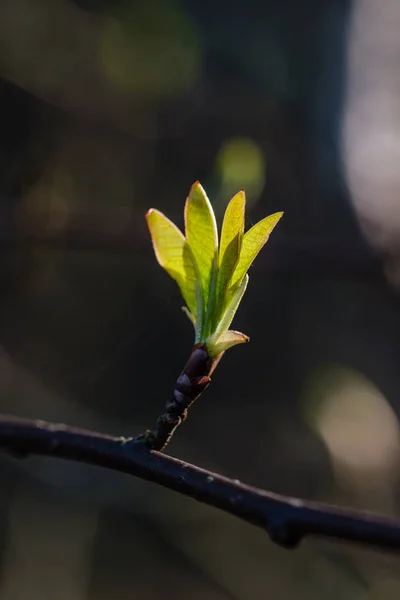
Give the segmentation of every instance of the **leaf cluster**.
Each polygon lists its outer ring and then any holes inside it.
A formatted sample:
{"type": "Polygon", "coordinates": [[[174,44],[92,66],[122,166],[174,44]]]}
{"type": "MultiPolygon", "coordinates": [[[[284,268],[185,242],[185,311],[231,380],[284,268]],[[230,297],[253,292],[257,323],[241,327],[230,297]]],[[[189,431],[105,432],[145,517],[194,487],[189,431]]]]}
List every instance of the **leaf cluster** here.
{"type": "Polygon", "coordinates": [[[211,357],[215,357],[230,347],[250,340],[245,334],[229,329],[246,289],[249,278],[247,272],[254,260],[283,214],[279,212],[264,218],[245,233],[244,229],[245,211],[245,192],[240,190],[230,201],[225,212],[220,237],[212,205],[200,183],[196,181],[191,188],[184,208],[185,226],[185,235],[161,212],[156,209],[150,209],[146,216],[156,257],[159,263],[177,283],[186,304],[185,311],[195,327],[195,343],[205,343],[211,357]]]}

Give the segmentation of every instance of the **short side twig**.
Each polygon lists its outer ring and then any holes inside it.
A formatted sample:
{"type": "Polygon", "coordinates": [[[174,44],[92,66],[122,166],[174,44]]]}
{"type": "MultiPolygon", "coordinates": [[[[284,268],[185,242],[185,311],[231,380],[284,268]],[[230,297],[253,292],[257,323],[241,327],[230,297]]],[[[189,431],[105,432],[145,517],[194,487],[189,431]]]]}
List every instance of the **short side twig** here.
{"type": "Polygon", "coordinates": [[[386,549],[400,551],[400,522],[371,514],[286,497],[252,487],[170,457],[151,449],[142,441],[120,438],[41,421],[24,420],[2,416],[0,420],[0,448],[20,458],[32,454],[44,455],[83,462],[127,473],[154,482],[224,511],[266,530],[274,542],[286,547],[294,547],[308,534],[357,542],[386,549]]]}
{"type": "Polygon", "coordinates": [[[169,442],[178,426],[186,419],[189,408],[208,386],[211,380],[211,374],[215,369],[222,355],[218,356],[216,359],[212,359],[209,355],[205,344],[199,344],[194,346],[190,357],[176,383],[172,398],[167,402],[165,411],[158,419],[153,430],[147,432],[140,438],[144,439],[149,447],[154,450],[162,450],[169,442]]]}

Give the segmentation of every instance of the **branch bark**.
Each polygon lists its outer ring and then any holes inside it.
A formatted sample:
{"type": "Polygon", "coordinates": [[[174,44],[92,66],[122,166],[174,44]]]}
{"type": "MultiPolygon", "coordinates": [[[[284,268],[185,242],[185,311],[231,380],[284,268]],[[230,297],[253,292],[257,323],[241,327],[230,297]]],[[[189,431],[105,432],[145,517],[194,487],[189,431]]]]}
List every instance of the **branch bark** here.
{"type": "Polygon", "coordinates": [[[207,388],[211,381],[211,376],[219,362],[222,354],[213,360],[209,355],[205,343],[194,345],[190,356],[182,372],[176,381],[175,388],[171,399],[167,402],[164,413],[158,418],[153,430],[148,431],[137,439],[142,438],[152,450],[162,450],[168,444],[177,428],[187,418],[188,410],[191,406],[207,388]]]}
{"type": "Polygon", "coordinates": [[[0,449],[21,458],[34,454],[78,461],[119,471],[151,481],[231,514],[267,531],[274,542],[287,548],[296,547],[305,536],[312,535],[351,541],[396,551],[400,550],[400,522],[372,514],[287,497],[255,488],[184,462],[150,449],[146,443],[138,438],[122,438],[37,420],[27,420],[0,415],[0,449]]]}

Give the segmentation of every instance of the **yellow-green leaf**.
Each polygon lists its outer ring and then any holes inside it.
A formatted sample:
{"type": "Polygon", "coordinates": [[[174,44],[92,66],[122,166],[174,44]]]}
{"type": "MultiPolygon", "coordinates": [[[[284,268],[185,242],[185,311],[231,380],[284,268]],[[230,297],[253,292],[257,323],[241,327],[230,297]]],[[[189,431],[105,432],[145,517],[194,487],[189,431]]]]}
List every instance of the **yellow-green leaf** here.
{"type": "Polygon", "coordinates": [[[227,207],[225,213],[222,227],[219,254],[219,266],[217,290],[217,304],[223,305],[223,296],[226,288],[231,278],[239,258],[242,242],[244,230],[245,196],[244,191],[241,191],[232,198],[227,207]]]}
{"type": "Polygon", "coordinates": [[[220,335],[219,337],[212,337],[207,340],[207,349],[212,359],[216,357],[223,352],[232,347],[239,344],[246,343],[250,341],[248,336],[240,332],[232,330],[228,330],[220,335]]]}
{"type": "Polygon", "coordinates": [[[195,320],[197,319],[197,309],[198,305],[196,295],[196,287],[197,277],[195,264],[189,247],[185,238],[180,230],[162,213],[155,209],[150,209],[146,215],[147,222],[150,232],[155,254],[158,262],[178,284],[182,295],[187,305],[195,320]]]}
{"type": "Polygon", "coordinates": [[[218,235],[215,217],[211,204],[204,190],[198,181],[191,188],[185,206],[185,226],[186,238],[196,263],[201,285],[201,290],[203,301],[203,306],[207,309],[212,276],[217,266],[216,262],[218,259],[218,235]]]}
{"type": "Polygon", "coordinates": [[[243,237],[242,246],[239,259],[232,276],[231,281],[231,285],[235,286],[239,282],[240,282],[261,249],[264,246],[268,239],[270,234],[282,216],[284,212],[278,212],[261,220],[248,231],[247,231],[243,237]]]}
{"type": "Polygon", "coordinates": [[[216,326],[215,331],[216,334],[219,335],[224,332],[227,331],[233,319],[241,301],[246,290],[249,278],[246,273],[240,285],[235,287],[229,291],[229,303],[220,319],[216,326]]]}

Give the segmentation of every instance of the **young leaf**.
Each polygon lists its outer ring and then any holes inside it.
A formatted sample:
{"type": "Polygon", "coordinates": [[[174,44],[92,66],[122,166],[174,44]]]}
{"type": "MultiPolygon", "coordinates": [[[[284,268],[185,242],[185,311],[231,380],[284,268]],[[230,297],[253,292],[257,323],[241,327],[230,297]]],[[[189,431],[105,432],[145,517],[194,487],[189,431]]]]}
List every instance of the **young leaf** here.
{"type": "Polygon", "coordinates": [[[244,230],[245,192],[241,191],[232,198],[227,207],[225,213],[222,227],[219,254],[219,267],[217,289],[217,302],[221,309],[219,313],[223,310],[224,306],[223,296],[238,261],[241,249],[244,230]]]}
{"type": "Polygon", "coordinates": [[[196,295],[196,287],[197,277],[195,264],[192,255],[185,238],[180,230],[162,213],[155,209],[151,209],[146,213],[146,218],[152,241],[155,254],[158,262],[177,283],[190,312],[196,321],[198,309],[198,301],[196,295]]]}
{"type": "Polygon", "coordinates": [[[214,340],[213,336],[208,340],[207,344],[207,348],[211,358],[214,358],[231,347],[242,343],[246,343],[250,341],[248,336],[240,332],[232,330],[228,330],[222,334],[214,340]]]}
{"type": "Polygon", "coordinates": [[[242,190],[232,198],[226,210],[222,227],[220,248],[218,248],[218,233],[214,212],[205,192],[200,183],[196,182],[191,188],[185,204],[185,223],[186,239],[173,223],[157,210],[151,209],[146,216],[157,260],[178,283],[188,308],[183,309],[195,327],[195,344],[205,343],[214,357],[216,352],[221,353],[231,346],[249,340],[246,336],[238,332],[230,331],[229,327],[245,292],[248,281],[247,271],[283,213],[277,213],[262,220],[244,235],[244,225],[245,194],[242,190]]]}
{"type": "Polygon", "coordinates": [[[240,285],[233,288],[230,292],[230,297],[231,299],[224,313],[219,321],[215,330],[215,333],[217,336],[228,330],[238,308],[242,298],[246,290],[249,278],[246,273],[240,285]]]}
{"type": "Polygon", "coordinates": [[[264,246],[268,239],[270,234],[282,216],[283,212],[278,212],[261,220],[248,231],[244,234],[239,260],[236,266],[231,279],[231,285],[235,286],[239,282],[240,282],[261,249],[264,246]]]}
{"type": "Polygon", "coordinates": [[[195,319],[193,315],[185,305],[184,307],[183,305],[182,310],[184,313],[188,318],[192,324],[195,329],[196,329],[196,323],[195,319]]]}
{"type": "Polygon", "coordinates": [[[212,277],[217,266],[216,262],[218,259],[218,235],[215,217],[211,204],[204,190],[198,181],[192,187],[187,198],[185,206],[185,228],[186,238],[196,263],[201,285],[201,290],[204,308],[207,309],[212,277]]]}

